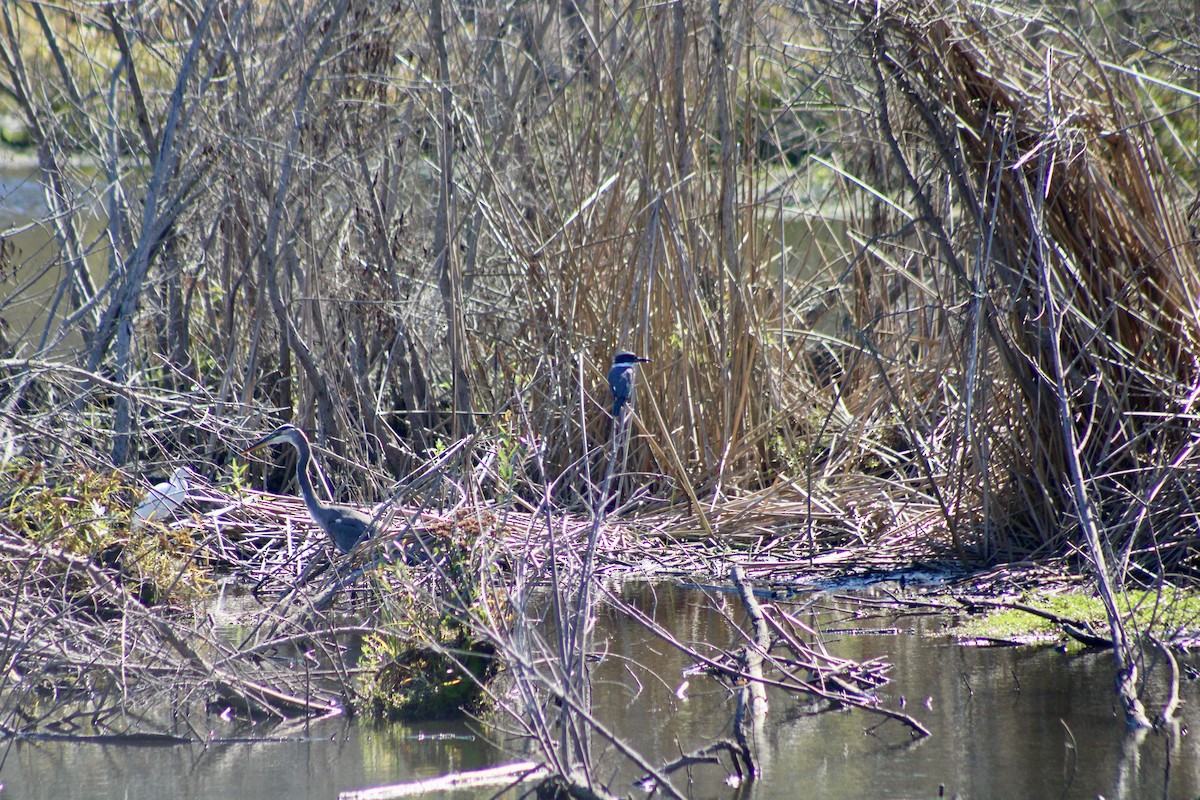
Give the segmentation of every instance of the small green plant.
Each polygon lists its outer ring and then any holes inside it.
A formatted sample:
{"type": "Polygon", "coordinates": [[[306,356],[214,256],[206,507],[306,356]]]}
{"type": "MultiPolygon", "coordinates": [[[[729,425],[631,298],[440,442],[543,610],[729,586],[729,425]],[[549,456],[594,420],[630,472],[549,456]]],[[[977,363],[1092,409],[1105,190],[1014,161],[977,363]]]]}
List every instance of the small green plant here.
{"type": "Polygon", "coordinates": [[[234,494],[241,495],[249,486],[249,463],[235,458],[231,463],[230,472],[230,489],[234,494]]]}
{"type": "Polygon", "coordinates": [[[486,709],[488,696],[482,687],[498,672],[494,647],[488,642],[475,640],[460,625],[444,621],[438,628],[435,641],[380,630],[369,635],[364,642],[360,666],[364,668],[359,690],[366,709],[375,717],[409,722],[458,716],[463,713],[480,713],[486,709]]]}

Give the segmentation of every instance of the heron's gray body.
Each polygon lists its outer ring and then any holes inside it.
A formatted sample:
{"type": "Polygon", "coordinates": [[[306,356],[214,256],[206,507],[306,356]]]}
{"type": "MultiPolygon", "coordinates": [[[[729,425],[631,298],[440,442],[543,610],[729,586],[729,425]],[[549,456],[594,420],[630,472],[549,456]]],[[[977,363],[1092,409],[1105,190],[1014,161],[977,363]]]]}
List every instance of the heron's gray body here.
{"type": "Polygon", "coordinates": [[[308,468],[312,459],[311,447],[304,433],[293,425],[283,425],[245,449],[243,454],[270,444],[291,444],[298,452],[296,475],[302,497],[313,521],[328,535],[335,546],[342,553],[349,553],[358,542],[370,536],[374,531],[373,519],[368,515],[356,509],[340,505],[325,505],[317,497],[308,474],[308,468]]]}

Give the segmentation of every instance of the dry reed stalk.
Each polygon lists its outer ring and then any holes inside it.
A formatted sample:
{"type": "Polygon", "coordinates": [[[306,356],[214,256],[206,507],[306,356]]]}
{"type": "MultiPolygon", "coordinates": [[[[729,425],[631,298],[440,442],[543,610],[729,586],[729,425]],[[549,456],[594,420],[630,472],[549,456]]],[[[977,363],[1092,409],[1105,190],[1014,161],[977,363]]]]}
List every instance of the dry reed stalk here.
{"type": "MultiPolygon", "coordinates": [[[[875,127],[881,147],[936,247],[914,261],[941,274],[931,295],[943,304],[960,296],[971,310],[965,355],[960,394],[971,399],[985,373],[1008,418],[963,416],[961,443],[976,437],[995,440],[985,448],[1017,455],[1001,477],[990,459],[976,466],[992,476],[977,503],[1019,505],[1020,533],[1033,536],[1033,548],[1056,551],[1081,541],[1106,605],[1117,665],[1119,693],[1131,725],[1150,725],[1137,693],[1138,646],[1115,596],[1124,581],[1124,563],[1112,559],[1113,543],[1134,541],[1126,506],[1132,501],[1143,505],[1165,485],[1161,470],[1192,449],[1177,412],[1190,398],[1200,364],[1196,251],[1189,243],[1177,178],[1167,165],[1131,82],[1109,70],[1088,40],[1051,20],[1034,40],[1024,35],[1022,17],[1001,6],[976,7],[953,3],[898,2],[870,11],[826,7],[834,14],[846,13],[866,79],[875,85],[875,127]],[[986,370],[978,356],[980,344],[998,353],[1000,369],[986,370]]],[[[929,463],[929,425],[905,411],[907,426],[923,466],[929,463]]],[[[933,469],[925,474],[962,553],[962,539],[941,492],[933,469]]],[[[967,485],[968,461],[951,450],[959,492],[967,485]]],[[[926,395],[915,376],[907,385],[926,395]]],[[[985,550],[997,549],[985,531],[985,550]]]]}
{"type": "MultiPolygon", "coordinates": [[[[1060,353],[1081,461],[1102,519],[1116,519],[1131,497],[1162,485],[1186,438],[1168,416],[1183,403],[1195,378],[1197,361],[1197,267],[1179,202],[1170,200],[1177,183],[1140,108],[1137,87],[1104,66],[1091,43],[1042,18],[1038,38],[1021,35],[1025,17],[1001,6],[976,9],[952,3],[901,2],[884,5],[878,15],[844,17],[861,70],[854,77],[875,83],[874,129],[893,176],[880,175],[876,198],[903,190],[922,216],[905,261],[897,248],[869,245],[862,263],[878,258],[888,285],[904,292],[864,291],[861,300],[878,298],[879,312],[894,321],[913,320],[912,328],[867,325],[865,333],[886,358],[902,347],[920,348],[927,356],[879,368],[892,379],[913,448],[951,469],[944,475],[931,459],[926,480],[947,490],[946,519],[953,532],[956,518],[987,526],[971,539],[984,554],[1065,545],[1075,502],[1066,493],[1070,446],[1063,438],[1050,355],[1060,353]],[[966,316],[943,313],[918,327],[921,297],[947,312],[963,303],[966,316]],[[1046,330],[1048,301],[1063,308],[1060,330],[1046,330]],[[961,400],[947,402],[938,373],[962,376],[950,387],[961,400]]],[[[1112,541],[1130,541],[1127,523],[1106,533],[1112,541]]],[[[833,20],[848,9],[826,6],[833,20]]],[[[915,217],[895,222],[903,232],[915,217]]]]}

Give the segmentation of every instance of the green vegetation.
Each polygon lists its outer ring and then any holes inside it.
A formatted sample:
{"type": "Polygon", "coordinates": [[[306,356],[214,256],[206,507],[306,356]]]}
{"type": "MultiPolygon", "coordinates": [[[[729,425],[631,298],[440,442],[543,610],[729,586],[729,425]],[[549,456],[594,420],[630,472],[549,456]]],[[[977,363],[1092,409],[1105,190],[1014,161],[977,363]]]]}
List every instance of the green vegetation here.
{"type": "MultiPolygon", "coordinates": [[[[1193,590],[1167,586],[1160,590],[1144,590],[1130,591],[1118,596],[1119,605],[1141,631],[1165,641],[1200,633],[1200,594],[1193,590]]],[[[1058,622],[1018,609],[1004,609],[964,618],[949,633],[961,638],[983,637],[1010,640],[1027,639],[1041,641],[1060,638],[1064,635],[1058,622]]],[[[1100,636],[1106,635],[1107,620],[1104,606],[1098,595],[1079,592],[1068,592],[1047,597],[1034,593],[1018,601],[1023,605],[1088,626],[1100,636]]]]}
{"type": "Polygon", "coordinates": [[[435,642],[426,642],[419,638],[395,636],[382,632],[370,634],[364,643],[360,666],[364,672],[358,687],[363,710],[373,716],[398,721],[413,722],[459,716],[463,713],[481,714],[490,708],[490,700],[485,688],[500,668],[494,645],[474,639],[459,625],[443,625],[435,642]]]}
{"type": "MultiPolygon", "coordinates": [[[[1036,642],[1057,640],[1061,635],[1061,627],[1046,619],[1023,611],[1005,610],[962,618],[959,624],[949,630],[950,634],[961,639],[988,638],[1012,641],[1025,641],[1036,642]]],[[[1103,619],[1103,608],[1099,609],[1103,619]]]]}
{"type": "Polygon", "coordinates": [[[495,593],[503,581],[491,556],[497,521],[492,516],[465,513],[450,524],[433,526],[404,548],[408,565],[394,565],[374,574],[374,583],[382,599],[374,623],[374,630],[363,642],[356,693],[360,709],[375,716],[408,722],[449,717],[465,713],[480,714],[490,707],[488,684],[502,668],[495,644],[479,634],[480,630],[493,629],[506,618],[502,596],[495,593]],[[433,583],[429,593],[412,589],[417,575],[433,583]]]}
{"type": "MultiPolygon", "coordinates": [[[[119,471],[97,472],[81,467],[69,470],[67,482],[47,486],[41,465],[10,463],[2,478],[8,489],[6,516],[11,530],[18,535],[61,552],[84,557],[89,561],[116,569],[119,580],[144,604],[187,605],[206,594],[211,582],[205,561],[192,537],[195,526],[164,526],[156,522],[131,524],[130,498],[138,496],[119,471]]],[[[86,599],[91,587],[77,578],[67,582],[65,588],[79,599],[86,599]]]]}

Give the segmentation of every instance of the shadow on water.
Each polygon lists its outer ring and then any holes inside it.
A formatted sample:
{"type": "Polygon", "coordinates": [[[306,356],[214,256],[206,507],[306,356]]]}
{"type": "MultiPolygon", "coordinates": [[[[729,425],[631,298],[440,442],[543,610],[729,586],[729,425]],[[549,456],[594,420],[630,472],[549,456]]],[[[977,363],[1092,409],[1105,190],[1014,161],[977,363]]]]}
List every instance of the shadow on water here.
{"type": "MultiPolygon", "coordinates": [[[[886,707],[903,708],[931,729],[933,736],[915,742],[904,727],[858,711],[813,714],[798,700],[773,693],[764,760],[765,777],[749,794],[759,800],[805,797],[858,798],[1005,797],[1038,798],[1191,798],[1200,794],[1200,758],[1193,735],[1148,735],[1139,742],[1128,735],[1113,697],[1111,658],[1105,653],[1066,654],[1052,647],[974,648],[960,647],[944,632],[951,622],[946,616],[882,614],[867,617],[852,601],[829,594],[808,597],[805,621],[823,631],[824,642],[833,654],[861,660],[880,657],[893,664],[892,681],[879,695],[886,707]]],[[[365,722],[329,721],[309,725],[290,741],[147,748],[28,741],[13,745],[0,776],[6,798],[326,798],[350,789],[411,780],[516,760],[461,724],[377,727],[365,722]]],[[[728,688],[706,675],[687,675],[690,659],[611,607],[599,615],[596,641],[606,655],[593,672],[597,716],[653,760],[669,759],[731,733],[732,704],[728,688]]],[[[683,642],[733,646],[728,621],[741,616],[731,596],[644,582],[619,588],[621,598],[651,614],[683,642]]],[[[689,778],[677,772],[675,782],[689,798],[735,797],[719,769],[699,766],[689,778]]],[[[1195,723],[1196,681],[1184,681],[1182,727],[1195,723]]],[[[618,769],[614,790],[628,794],[633,773],[618,769]]]]}

